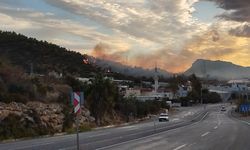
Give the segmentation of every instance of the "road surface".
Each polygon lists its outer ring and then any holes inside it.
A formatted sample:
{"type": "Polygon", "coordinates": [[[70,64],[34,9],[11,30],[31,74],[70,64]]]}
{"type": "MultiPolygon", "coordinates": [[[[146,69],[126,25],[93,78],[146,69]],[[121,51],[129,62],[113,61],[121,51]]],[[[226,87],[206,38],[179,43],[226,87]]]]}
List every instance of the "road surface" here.
{"type": "MultiPolygon", "coordinates": [[[[174,118],[169,122],[158,123],[157,121],[155,127],[153,122],[148,122],[132,125],[115,128],[105,129],[83,133],[80,134],[80,148],[86,150],[98,149],[101,150],[119,149],[123,150],[150,150],[154,149],[159,150],[197,150],[211,150],[209,149],[218,150],[239,150],[250,149],[250,144],[249,140],[250,134],[250,126],[230,117],[228,111],[224,112],[221,112],[219,106],[214,106],[193,115],[185,117],[174,118]]],[[[61,136],[37,139],[6,143],[0,144],[0,149],[5,150],[72,150],[76,149],[76,135],[64,135],[66,136],[61,136]]]]}
{"type": "Polygon", "coordinates": [[[194,124],[171,130],[167,131],[154,135],[139,139],[133,140],[126,142],[101,148],[102,150],[106,149],[113,150],[117,149],[124,150],[134,150],[132,149],[141,150],[250,150],[250,126],[230,116],[230,111],[222,112],[218,109],[214,109],[210,111],[206,118],[194,124]]]}

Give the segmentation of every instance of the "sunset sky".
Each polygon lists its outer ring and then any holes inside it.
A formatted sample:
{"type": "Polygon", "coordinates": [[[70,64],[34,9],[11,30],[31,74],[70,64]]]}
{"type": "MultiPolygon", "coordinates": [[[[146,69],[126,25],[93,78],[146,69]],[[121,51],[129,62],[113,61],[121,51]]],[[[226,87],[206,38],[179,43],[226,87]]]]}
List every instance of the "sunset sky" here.
{"type": "Polygon", "coordinates": [[[141,66],[147,68],[153,68],[156,62],[159,67],[171,72],[181,72],[190,67],[193,61],[201,58],[205,59],[229,61],[244,66],[250,66],[250,0],[0,0],[0,30],[14,31],[22,34],[51,42],[75,51],[119,62],[133,66],[141,66]]]}

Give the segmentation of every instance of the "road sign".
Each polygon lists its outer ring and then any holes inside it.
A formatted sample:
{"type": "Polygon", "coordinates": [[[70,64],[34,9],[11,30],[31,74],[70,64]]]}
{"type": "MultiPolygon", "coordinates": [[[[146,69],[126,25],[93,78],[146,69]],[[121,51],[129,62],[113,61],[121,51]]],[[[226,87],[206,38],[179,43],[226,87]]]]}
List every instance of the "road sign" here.
{"type": "Polygon", "coordinates": [[[81,105],[83,105],[84,101],[84,99],[83,92],[72,92],[71,97],[71,103],[73,104],[74,108],[74,112],[75,114],[79,114],[81,110],[81,105]]]}
{"type": "Polygon", "coordinates": [[[80,96],[80,92],[74,92],[73,95],[74,93],[74,98],[73,102],[74,106],[74,113],[76,114],[80,113],[80,109],[81,111],[80,107],[80,103],[81,99],[80,96]]]}
{"type": "Polygon", "coordinates": [[[74,108],[74,112],[76,115],[76,129],[77,133],[76,131],[77,135],[77,150],[81,149],[80,148],[79,143],[79,115],[81,111],[81,105],[83,105],[84,101],[84,96],[83,92],[72,92],[71,95],[71,103],[73,104],[74,108]]]}
{"type": "Polygon", "coordinates": [[[249,112],[250,110],[250,104],[241,104],[240,107],[240,112],[249,112]]]}

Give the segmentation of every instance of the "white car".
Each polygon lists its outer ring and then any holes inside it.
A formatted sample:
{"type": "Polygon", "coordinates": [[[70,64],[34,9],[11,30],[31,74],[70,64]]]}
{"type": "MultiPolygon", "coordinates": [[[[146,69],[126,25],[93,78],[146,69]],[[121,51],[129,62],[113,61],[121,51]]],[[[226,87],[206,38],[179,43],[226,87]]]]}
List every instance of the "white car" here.
{"type": "Polygon", "coordinates": [[[161,113],[158,119],[159,119],[159,122],[165,121],[169,121],[169,117],[167,113],[161,113]]]}
{"type": "Polygon", "coordinates": [[[226,111],[226,107],[225,106],[221,106],[221,111],[226,111]]]}

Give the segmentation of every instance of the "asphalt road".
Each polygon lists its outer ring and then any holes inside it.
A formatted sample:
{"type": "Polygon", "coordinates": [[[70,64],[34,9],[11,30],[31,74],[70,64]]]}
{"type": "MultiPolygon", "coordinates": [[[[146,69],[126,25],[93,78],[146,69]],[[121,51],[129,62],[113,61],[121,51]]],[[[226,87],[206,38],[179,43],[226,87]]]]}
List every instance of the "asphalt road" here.
{"type": "Polygon", "coordinates": [[[220,109],[212,109],[206,117],[200,121],[190,125],[175,129],[166,131],[161,133],[143,138],[122,143],[105,147],[100,149],[107,149],[111,150],[115,149],[124,150],[134,150],[132,149],[141,150],[250,150],[250,126],[236,119],[231,117],[229,106],[226,112],[221,112],[220,109]]]}
{"type": "MultiPolygon", "coordinates": [[[[80,148],[84,150],[99,149],[125,149],[130,150],[134,149],[138,150],[143,149],[160,149],[172,149],[170,150],[188,149],[192,150],[199,149],[204,150],[208,149],[219,150],[226,149],[239,150],[250,149],[250,142],[248,142],[250,135],[250,130],[249,126],[237,120],[230,118],[227,112],[220,112],[219,106],[211,106],[197,113],[187,116],[176,116],[171,118],[170,122],[155,122],[155,127],[153,121],[115,128],[105,129],[83,133],[80,134],[80,148]]],[[[71,150],[76,149],[76,135],[65,135],[54,137],[44,138],[29,140],[13,142],[0,144],[0,150],[71,150]]]]}

